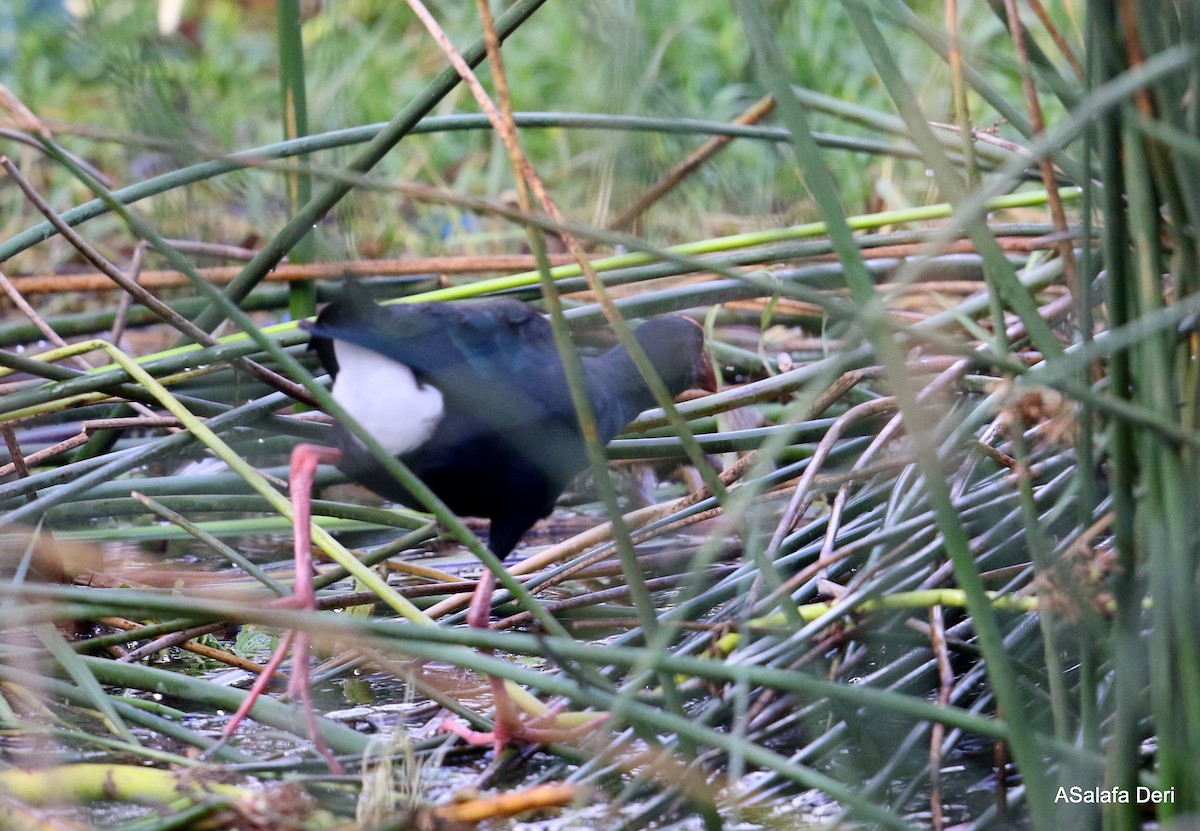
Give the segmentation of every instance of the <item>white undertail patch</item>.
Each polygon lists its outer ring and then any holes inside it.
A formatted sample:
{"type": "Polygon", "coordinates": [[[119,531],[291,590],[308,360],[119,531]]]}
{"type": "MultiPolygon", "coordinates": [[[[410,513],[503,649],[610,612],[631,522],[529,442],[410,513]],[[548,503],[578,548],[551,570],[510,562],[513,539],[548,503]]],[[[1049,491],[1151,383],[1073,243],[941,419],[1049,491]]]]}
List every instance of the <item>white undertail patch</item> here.
{"type": "Polygon", "coordinates": [[[431,437],[442,417],[444,410],[443,395],[434,385],[419,383],[409,367],[368,349],[336,339],[333,343],[339,371],[332,388],[333,399],[348,412],[391,454],[400,455],[415,449],[431,437]]]}

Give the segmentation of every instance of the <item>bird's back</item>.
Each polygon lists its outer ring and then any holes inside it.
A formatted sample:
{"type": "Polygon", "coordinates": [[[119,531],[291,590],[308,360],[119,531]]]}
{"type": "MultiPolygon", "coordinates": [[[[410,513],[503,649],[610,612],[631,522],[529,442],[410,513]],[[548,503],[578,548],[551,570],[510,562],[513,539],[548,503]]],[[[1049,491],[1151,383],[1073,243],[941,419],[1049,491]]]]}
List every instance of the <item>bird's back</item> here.
{"type": "MultiPolygon", "coordinates": [[[[567,481],[586,464],[562,368],[548,324],[534,311],[518,301],[501,300],[464,303],[405,304],[383,307],[359,296],[329,305],[311,328],[313,345],[326,369],[335,377],[334,395],[342,405],[359,403],[358,410],[346,407],[377,438],[419,434],[413,446],[389,446],[456,513],[493,517],[519,510],[544,516],[567,481]],[[367,377],[366,386],[340,374],[347,355],[358,361],[360,349],[382,361],[370,373],[355,365],[357,377],[367,377]],[[431,414],[430,399],[440,398],[437,414],[431,414]]],[[[337,442],[344,455],[343,468],[352,478],[391,499],[412,505],[411,495],[383,473],[371,455],[345,428],[337,427],[337,442]]]]}
{"type": "MultiPolygon", "coordinates": [[[[391,453],[397,456],[456,513],[492,518],[491,545],[496,554],[506,554],[536,520],[549,514],[568,482],[587,465],[586,446],[549,324],[529,306],[510,300],[380,306],[362,292],[349,286],[347,296],[325,308],[312,326],[312,347],[334,379],[333,397],[391,453]]],[[[603,355],[583,360],[585,390],[595,416],[598,440],[605,444],[654,400],[624,347],[616,347],[603,355]]],[[[640,326],[635,335],[673,396],[697,381],[706,363],[700,327],[682,318],[661,318],[640,326]]],[[[348,429],[337,424],[334,438],[342,452],[341,469],[355,480],[390,499],[416,507],[412,495],[393,479],[348,429]]]]}

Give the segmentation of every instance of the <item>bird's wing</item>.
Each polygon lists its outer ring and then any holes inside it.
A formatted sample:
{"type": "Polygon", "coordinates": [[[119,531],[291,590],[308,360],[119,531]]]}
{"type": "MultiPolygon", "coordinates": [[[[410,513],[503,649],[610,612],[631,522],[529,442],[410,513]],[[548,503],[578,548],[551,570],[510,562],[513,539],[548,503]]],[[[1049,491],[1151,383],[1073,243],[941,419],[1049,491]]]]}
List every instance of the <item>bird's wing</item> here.
{"type": "Polygon", "coordinates": [[[314,337],[314,345],[327,371],[337,374],[336,359],[328,341],[338,340],[357,345],[409,367],[422,382],[433,384],[448,398],[482,414],[496,427],[535,423],[557,411],[555,406],[566,388],[549,324],[534,310],[513,299],[450,304],[429,303],[380,306],[365,296],[351,296],[328,306],[309,328],[314,337]]]}

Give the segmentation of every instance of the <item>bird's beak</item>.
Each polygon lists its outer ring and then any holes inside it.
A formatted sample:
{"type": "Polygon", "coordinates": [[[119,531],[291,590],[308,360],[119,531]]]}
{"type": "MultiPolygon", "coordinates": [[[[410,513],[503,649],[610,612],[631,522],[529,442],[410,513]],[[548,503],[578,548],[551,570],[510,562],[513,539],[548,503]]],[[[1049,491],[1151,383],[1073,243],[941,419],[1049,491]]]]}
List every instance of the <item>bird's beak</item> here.
{"type": "Polygon", "coordinates": [[[718,391],[717,378],[715,366],[711,358],[706,351],[701,354],[700,364],[697,375],[696,386],[701,389],[707,392],[714,393],[718,391]]]}

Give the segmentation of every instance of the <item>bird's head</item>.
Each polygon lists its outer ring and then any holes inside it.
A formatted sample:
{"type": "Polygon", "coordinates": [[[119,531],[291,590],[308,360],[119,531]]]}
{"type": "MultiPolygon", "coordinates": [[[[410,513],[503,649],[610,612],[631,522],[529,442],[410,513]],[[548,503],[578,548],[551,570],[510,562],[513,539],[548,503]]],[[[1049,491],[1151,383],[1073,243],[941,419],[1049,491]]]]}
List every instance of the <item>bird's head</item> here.
{"type": "Polygon", "coordinates": [[[717,389],[715,368],[704,347],[704,333],[702,327],[691,319],[679,316],[665,316],[647,321],[635,330],[635,336],[672,396],[677,396],[687,389],[697,388],[714,393],[717,389]]]}

